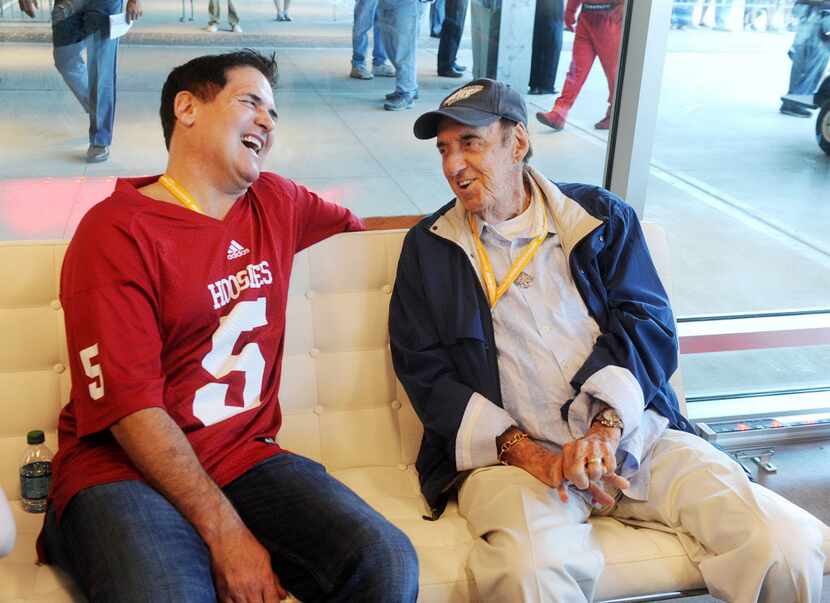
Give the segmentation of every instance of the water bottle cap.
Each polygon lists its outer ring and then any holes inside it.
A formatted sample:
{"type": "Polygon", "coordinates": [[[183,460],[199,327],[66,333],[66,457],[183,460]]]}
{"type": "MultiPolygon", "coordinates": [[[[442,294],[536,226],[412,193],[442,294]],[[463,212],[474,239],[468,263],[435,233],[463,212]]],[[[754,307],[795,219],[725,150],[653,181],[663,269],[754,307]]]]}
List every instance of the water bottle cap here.
{"type": "Polygon", "coordinates": [[[40,444],[44,443],[45,439],[44,432],[40,430],[34,430],[27,433],[27,443],[30,445],[40,444]]]}

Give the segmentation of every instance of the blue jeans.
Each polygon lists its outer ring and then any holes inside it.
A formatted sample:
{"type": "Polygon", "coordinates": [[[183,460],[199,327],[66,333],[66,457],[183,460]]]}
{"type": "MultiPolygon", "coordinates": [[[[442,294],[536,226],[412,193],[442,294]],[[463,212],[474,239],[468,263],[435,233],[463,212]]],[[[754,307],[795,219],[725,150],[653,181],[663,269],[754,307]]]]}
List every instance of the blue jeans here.
{"type": "MultiPolygon", "coordinates": [[[[286,452],[261,463],[223,489],[248,528],[270,552],[273,568],[285,588],[306,603],[318,601],[416,601],[418,589],[418,560],[407,537],[314,461],[286,452]]],[[[59,526],[51,510],[46,517],[45,542],[47,556],[72,575],[93,603],[216,603],[209,551],[193,527],[163,496],[143,482],[125,481],[92,487],[77,494],[65,510],[59,526]]]]}
{"type": "Polygon", "coordinates": [[[379,0],[378,10],[379,16],[378,24],[382,32],[383,41],[390,60],[396,70],[396,92],[412,98],[417,90],[417,68],[416,59],[420,20],[425,5],[418,0],[379,0]]]}
{"type": "Polygon", "coordinates": [[[353,45],[352,66],[361,66],[365,64],[368,47],[368,30],[373,27],[373,44],[372,65],[377,66],[384,64],[387,58],[380,29],[378,25],[378,15],[377,10],[378,0],[356,0],[355,4],[354,13],[352,39],[353,45]]]}
{"type": "Polygon", "coordinates": [[[116,98],[116,76],[118,39],[109,39],[109,16],[122,11],[122,0],[56,0],[52,11],[53,53],[55,65],[66,83],[89,116],[89,142],[94,145],[109,146],[112,140],[116,98]],[[87,49],[87,63],[82,59],[82,52],[87,49]]]}
{"type": "Polygon", "coordinates": [[[803,5],[796,5],[793,10],[794,15],[799,19],[798,28],[794,42],[788,54],[792,61],[792,65],[789,84],[788,94],[809,95],[814,95],[818,88],[830,57],[830,41],[822,40],[820,27],[821,23],[821,13],[819,9],[803,5]]]}
{"type": "Polygon", "coordinates": [[[430,5],[429,14],[430,12],[430,32],[432,37],[440,37],[445,17],[445,0],[435,0],[430,5]]]}

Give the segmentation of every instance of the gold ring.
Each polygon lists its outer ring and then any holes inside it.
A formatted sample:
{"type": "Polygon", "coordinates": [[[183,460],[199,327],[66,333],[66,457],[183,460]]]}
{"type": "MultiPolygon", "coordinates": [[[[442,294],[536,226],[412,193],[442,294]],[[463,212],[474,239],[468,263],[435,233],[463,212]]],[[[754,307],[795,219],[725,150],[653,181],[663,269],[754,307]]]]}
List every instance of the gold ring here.
{"type": "Polygon", "coordinates": [[[586,464],[598,463],[602,463],[603,461],[602,457],[594,457],[587,460],[586,464]]]}

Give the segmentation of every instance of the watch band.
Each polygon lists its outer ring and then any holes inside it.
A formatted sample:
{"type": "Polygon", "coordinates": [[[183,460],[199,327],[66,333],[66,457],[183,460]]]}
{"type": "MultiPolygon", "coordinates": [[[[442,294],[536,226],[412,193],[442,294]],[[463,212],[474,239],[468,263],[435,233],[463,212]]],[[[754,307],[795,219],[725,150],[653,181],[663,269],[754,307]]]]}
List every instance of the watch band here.
{"type": "Polygon", "coordinates": [[[617,428],[623,431],[624,427],[624,423],[614,409],[610,408],[606,408],[595,416],[592,423],[599,423],[605,427],[610,428],[617,428]]]}

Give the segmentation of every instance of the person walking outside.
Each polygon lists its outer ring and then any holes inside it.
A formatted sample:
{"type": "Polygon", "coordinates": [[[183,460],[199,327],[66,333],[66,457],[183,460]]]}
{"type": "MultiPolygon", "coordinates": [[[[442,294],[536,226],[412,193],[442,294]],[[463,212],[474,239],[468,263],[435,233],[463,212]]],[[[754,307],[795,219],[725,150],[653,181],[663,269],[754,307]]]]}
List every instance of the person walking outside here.
{"type": "MultiPolygon", "coordinates": [[[[206,30],[209,32],[217,32],[221,18],[221,13],[220,0],[210,0],[208,5],[209,15],[209,21],[206,30]]],[[[242,29],[239,23],[239,17],[232,0],[227,0],[228,22],[232,33],[242,33],[242,29]]]]}
{"type": "Polygon", "coordinates": [[[374,76],[389,77],[395,77],[395,70],[387,61],[387,57],[380,28],[378,24],[378,0],[355,0],[352,36],[353,51],[351,65],[350,77],[358,79],[371,80],[374,76]],[[366,63],[368,48],[368,33],[371,28],[373,32],[372,69],[367,68],[366,63]]]}
{"type": "Polygon", "coordinates": [[[604,1],[590,0],[568,0],[564,18],[565,29],[575,32],[572,61],[561,94],[549,112],[537,112],[536,116],[538,121],[556,131],[563,130],[568,114],[589,74],[595,59],[598,56],[606,77],[609,89],[608,106],[604,117],[595,124],[595,129],[606,130],[610,128],[610,112],[617,76],[623,14],[621,0],[604,1]],[[579,8],[578,21],[575,15],[579,8]]]}
{"type": "MultiPolygon", "coordinates": [[[[793,8],[793,14],[798,23],[796,37],[788,54],[792,61],[789,84],[788,95],[814,95],[819,86],[830,57],[830,0],[798,0],[793,8]]],[[[779,112],[791,116],[808,118],[813,115],[809,109],[783,99],[779,112]]]]}
{"type": "MultiPolygon", "coordinates": [[[[141,0],[128,0],[124,6],[121,0],[56,0],[52,10],[52,26],[53,54],[55,65],[69,88],[89,116],[89,145],[86,155],[87,163],[99,163],[107,160],[112,139],[115,113],[117,57],[119,38],[111,38],[109,29],[110,17],[123,11],[128,24],[142,16],[141,0]],[[82,54],[84,48],[87,54],[85,63],[82,54]]],[[[19,0],[20,10],[33,19],[38,6],[38,0],[19,0]]]]}
{"type": "Polygon", "coordinates": [[[288,14],[289,4],[290,6],[290,0],[274,0],[275,7],[277,11],[277,14],[274,21],[283,22],[288,22],[293,21],[288,14]]]}

